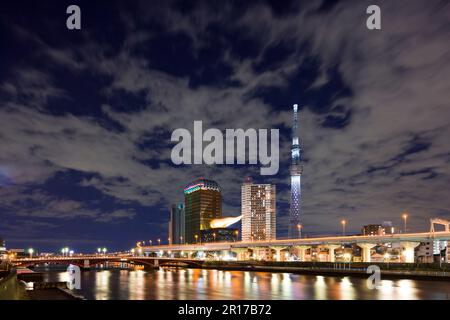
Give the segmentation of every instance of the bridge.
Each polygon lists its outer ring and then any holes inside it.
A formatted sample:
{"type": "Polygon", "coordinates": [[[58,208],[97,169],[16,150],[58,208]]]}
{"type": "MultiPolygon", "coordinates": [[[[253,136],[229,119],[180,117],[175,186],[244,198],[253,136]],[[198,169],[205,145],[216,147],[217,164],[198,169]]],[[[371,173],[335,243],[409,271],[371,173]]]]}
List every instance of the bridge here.
{"type": "MultiPolygon", "coordinates": [[[[335,250],[339,248],[343,245],[351,244],[355,244],[362,249],[362,262],[371,262],[371,249],[380,244],[397,244],[403,249],[404,262],[410,263],[414,263],[414,250],[421,242],[436,241],[450,241],[450,231],[446,231],[436,232],[431,232],[380,235],[370,236],[341,236],[275,240],[265,241],[235,242],[223,242],[170,245],[139,246],[134,249],[140,256],[162,256],[166,253],[172,255],[176,253],[181,256],[185,255],[190,258],[196,253],[200,252],[204,253],[217,252],[233,252],[237,255],[237,260],[245,260],[249,259],[248,252],[250,250],[257,252],[263,250],[270,250],[275,252],[273,260],[279,261],[283,260],[281,253],[284,250],[297,249],[300,261],[307,261],[306,256],[306,250],[316,247],[324,248],[328,250],[328,262],[335,262],[335,250]]],[[[448,257],[446,253],[445,258],[447,262],[448,257]]]]}
{"type": "Polygon", "coordinates": [[[76,255],[78,256],[67,257],[55,256],[28,258],[18,258],[9,260],[15,266],[27,267],[44,264],[65,265],[70,265],[68,264],[76,265],[84,269],[88,269],[98,265],[109,263],[119,263],[135,265],[141,265],[147,268],[156,268],[160,266],[170,266],[174,265],[183,266],[201,266],[202,261],[197,259],[181,258],[159,257],[133,256],[127,255],[76,255]]]}
{"type": "MultiPolygon", "coordinates": [[[[135,265],[142,265],[148,268],[154,268],[167,265],[200,266],[206,260],[226,260],[225,257],[231,258],[230,253],[236,254],[235,260],[242,261],[257,259],[263,250],[266,259],[278,261],[283,261],[282,251],[288,252],[294,248],[298,253],[299,261],[312,261],[311,249],[315,247],[327,250],[327,262],[336,262],[335,251],[344,245],[355,244],[361,248],[361,262],[371,262],[371,249],[378,245],[389,244],[398,244],[402,249],[404,263],[414,263],[414,250],[421,242],[438,241],[450,241],[450,231],[443,231],[437,232],[432,229],[432,232],[422,233],[395,234],[368,236],[343,236],[272,240],[268,241],[200,243],[192,244],[144,246],[139,246],[134,249],[134,254],[114,255],[80,255],[65,257],[57,256],[20,258],[12,259],[11,263],[17,266],[31,266],[41,264],[72,264],[87,269],[97,265],[108,263],[123,263],[135,265]],[[253,257],[250,257],[249,251],[253,251],[253,257]],[[310,255],[305,254],[310,249],[310,255]],[[222,253],[217,256],[217,252],[222,253]]],[[[450,251],[447,246],[447,252],[444,262],[448,262],[450,251]]]]}

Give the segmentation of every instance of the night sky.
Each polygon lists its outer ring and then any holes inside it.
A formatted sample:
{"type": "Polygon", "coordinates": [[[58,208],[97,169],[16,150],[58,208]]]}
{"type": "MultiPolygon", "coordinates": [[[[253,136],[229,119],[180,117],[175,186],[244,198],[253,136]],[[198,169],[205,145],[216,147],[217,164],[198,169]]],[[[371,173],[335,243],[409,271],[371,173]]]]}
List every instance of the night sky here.
{"type": "Polygon", "coordinates": [[[169,204],[183,202],[183,187],[195,178],[203,177],[215,180],[223,187],[223,215],[240,215],[240,186],[245,176],[250,175],[256,182],[277,184],[277,235],[286,237],[289,205],[289,180],[291,105],[298,102],[300,108],[300,131],[304,154],[302,221],[306,235],[326,235],[340,233],[340,219],[348,219],[348,232],[360,232],[361,225],[389,221],[402,226],[401,212],[408,211],[411,231],[428,231],[430,217],[450,218],[450,5],[448,1],[375,1],[382,9],[382,30],[368,30],[366,8],[374,1],[18,1],[0,3],[0,234],[9,248],[34,248],[40,251],[56,251],[65,245],[77,251],[91,252],[101,245],[111,250],[129,250],[137,241],[161,238],[166,241],[169,204]],[[173,165],[170,159],[172,131],[177,128],[192,129],[194,120],[202,120],[204,128],[280,128],[280,172],[274,176],[260,176],[259,166],[173,165]],[[66,9],[69,4],[79,4],[82,14],[82,30],[68,30],[66,9]]]}

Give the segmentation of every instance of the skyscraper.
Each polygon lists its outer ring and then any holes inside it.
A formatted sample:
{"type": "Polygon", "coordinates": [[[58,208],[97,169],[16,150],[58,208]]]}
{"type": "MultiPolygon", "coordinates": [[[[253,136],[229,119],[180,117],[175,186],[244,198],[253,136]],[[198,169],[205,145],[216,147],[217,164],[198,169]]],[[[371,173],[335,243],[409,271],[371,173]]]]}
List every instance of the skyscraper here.
{"type": "Polygon", "coordinates": [[[172,205],[170,210],[169,225],[169,239],[170,244],[181,244],[185,242],[185,215],[184,204],[181,203],[176,205],[174,204],[172,205]]]}
{"type": "Polygon", "coordinates": [[[301,196],[301,177],[303,169],[301,162],[301,148],[298,133],[298,105],[294,103],[293,108],[294,113],[293,118],[292,137],[291,160],[291,189],[290,210],[289,223],[288,234],[289,238],[296,238],[300,237],[299,227],[300,225],[301,196]]]}
{"type": "Polygon", "coordinates": [[[276,186],[269,184],[253,184],[250,178],[247,178],[241,188],[241,199],[242,229],[241,233],[242,237],[242,241],[247,241],[270,240],[276,239],[276,186]]]}
{"type": "Polygon", "coordinates": [[[194,243],[200,241],[201,234],[200,230],[210,229],[210,222],[214,219],[222,217],[222,209],[221,188],[215,181],[201,178],[196,180],[191,183],[184,189],[185,201],[185,243],[194,243]]]}

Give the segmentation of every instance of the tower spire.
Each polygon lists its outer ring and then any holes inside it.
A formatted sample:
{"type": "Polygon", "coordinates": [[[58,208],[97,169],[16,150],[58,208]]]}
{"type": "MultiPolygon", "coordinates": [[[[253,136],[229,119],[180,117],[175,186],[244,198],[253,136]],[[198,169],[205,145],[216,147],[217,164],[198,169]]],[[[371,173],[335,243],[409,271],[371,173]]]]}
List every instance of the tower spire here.
{"type": "Polygon", "coordinates": [[[298,134],[298,105],[294,103],[293,108],[293,117],[292,136],[291,159],[291,191],[289,225],[288,232],[289,238],[300,238],[300,220],[301,198],[301,177],[303,169],[301,162],[301,151],[300,140],[298,134]]]}

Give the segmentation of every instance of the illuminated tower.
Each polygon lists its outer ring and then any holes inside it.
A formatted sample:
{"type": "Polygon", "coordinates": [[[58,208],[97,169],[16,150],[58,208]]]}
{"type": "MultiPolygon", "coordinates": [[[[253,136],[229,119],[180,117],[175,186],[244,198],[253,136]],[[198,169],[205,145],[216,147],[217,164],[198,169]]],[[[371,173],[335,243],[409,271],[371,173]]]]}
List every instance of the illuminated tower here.
{"type": "Polygon", "coordinates": [[[298,105],[294,103],[293,108],[294,113],[293,118],[292,137],[291,160],[291,195],[290,208],[289,225],[288,234],[289,238],[300,238],[300,221],[301,199],[301,177],[303,169],[301,162],[301,150],[298,133],[298,105]]]}

